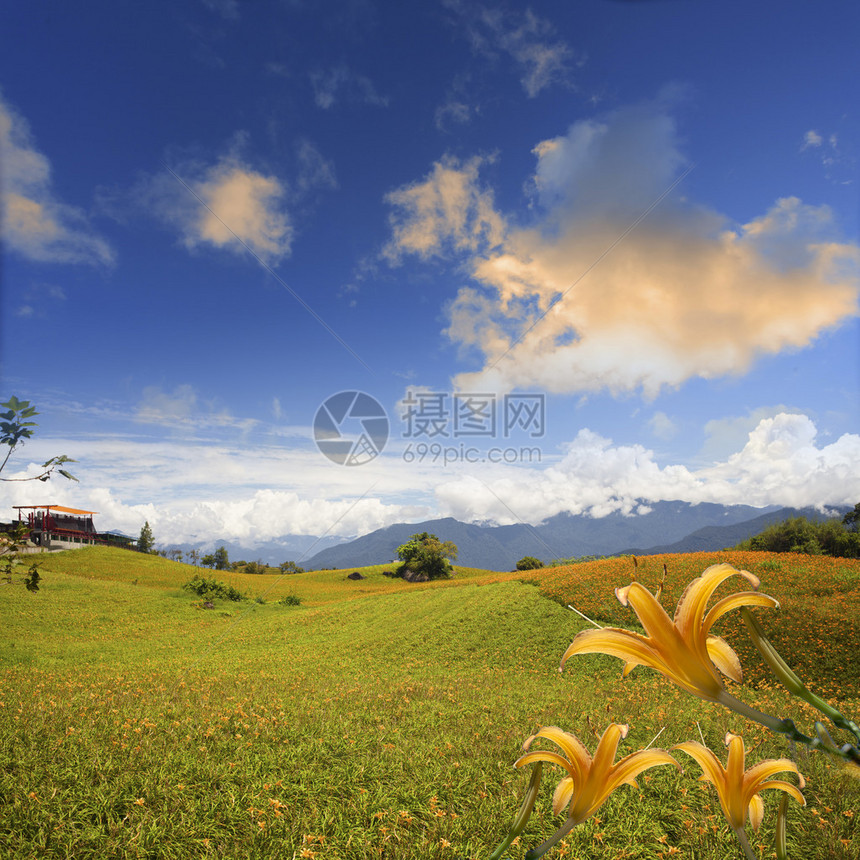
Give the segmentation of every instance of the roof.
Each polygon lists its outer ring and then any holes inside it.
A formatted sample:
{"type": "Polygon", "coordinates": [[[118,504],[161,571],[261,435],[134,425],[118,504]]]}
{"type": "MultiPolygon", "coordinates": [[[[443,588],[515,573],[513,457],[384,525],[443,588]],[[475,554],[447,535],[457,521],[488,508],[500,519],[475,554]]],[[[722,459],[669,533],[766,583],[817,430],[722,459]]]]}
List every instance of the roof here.
{"type": "Polygon", "coordinates": [[[58,512],[79,515],[91,515],[99,512],[77,509],[59,505],[18,505],[13,507],[16,509],[47,509],[58,512]]]}

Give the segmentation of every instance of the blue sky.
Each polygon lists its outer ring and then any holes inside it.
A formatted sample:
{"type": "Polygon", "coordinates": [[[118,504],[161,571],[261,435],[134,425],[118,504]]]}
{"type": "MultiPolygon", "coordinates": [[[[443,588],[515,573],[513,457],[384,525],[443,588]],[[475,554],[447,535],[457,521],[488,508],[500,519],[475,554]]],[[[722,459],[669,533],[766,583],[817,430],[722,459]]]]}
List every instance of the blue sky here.
{"type": "MultiPolygon", "coordinates": [[[[21,478],[54,453],[75,457],[78,484],[7,482],[0,486],[0,505],[57,502],[100,511],[98,525],[135,534],[148,518],[159,542],[233,540],[248,545],[279,534],[355,535],[398,521],[449,515],[470,521],[535,522],[561,511],[599,515],[660,499],[755,504],[854,504],[860,487],[860,364],[858,208],[857,10],[843,4],[588,0],[576,4],[538,3],[181,0],[173,3],[92,2],[79,6],[33,1],[8,11],[0,40],[0,125],[3,181],[2,392],[35,403],[41,427],[3,474],[21,478]],[[327,458],[315,445],[314,420],[326,398],[343,391],[366,392],[390,419],[387,441],[373,438],[367,462],[347,466],[327,458]],[[540,422],[504,422],[517,402],[540,407],[540,422]]],[[[355,441],[367,425],[349,414],[334,430],[355,441]]]]}

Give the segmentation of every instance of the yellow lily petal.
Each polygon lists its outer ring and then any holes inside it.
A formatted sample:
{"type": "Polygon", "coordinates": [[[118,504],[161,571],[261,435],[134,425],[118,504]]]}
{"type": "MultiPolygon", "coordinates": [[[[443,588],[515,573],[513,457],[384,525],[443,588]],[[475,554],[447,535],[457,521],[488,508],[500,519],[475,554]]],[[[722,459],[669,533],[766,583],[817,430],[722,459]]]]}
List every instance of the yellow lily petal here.
{"type": "Polygon", "coordinates": [[[542,750],[528,753],[520,757],[514,764],[515,767],[520,768],[538,761],[545,761],[551,763],[557,764],[565,769],[573,776],[572,769],[569,762],[562,756],[555,752],[542,750]]]}
{"type": "Polygon", "coordinates": [[[762,798],[756,793],[752,798],[749,804],[749,820],[756,833],[759,829],[763,820],[764,812],[764,806],[762,798]]]}
{"type": "Polygon", "coordinates": [[[781,780],[771,780],[760,784],[758,788],[761,791],[772,788],[780,790],[790,795],[799,802],[802,806],[806,806],[805,798],[797,787],[791,784],[781,780]]]}
{"type": "Polygon", "coordinates": [[[706,615],[703,622],[703,630],[707,634],[715,622],[721,617],[733,609],[743,606],[760,606],[770,608],[779,608],[780,604],[776,599],[768,595],[757,592],[740,592],[726,597],[716,603],[706,615]]]}
{"type": "Polygon", "coordinates": [[[629,725],[612,723],[606,729],[600,739],[594,754],[589,771],[589,778],[592,782],[603,778],[613,764],[619,743],[628,735],[629,725]]]}
{"type": "Polygon", "coordinates": [[[595,810],[603,803],[614,790],[624,784],[636,786],[636,776],[648,769],[664,764],[673,765],[677,768],[681,766],[667,751],[660,749],[637,751],[619,760],[606,781],[603,789],[596,797],[594,803],[595,810]]]}
{"type": "Polygon", "coordinates": [[[675,624],[684,638],[688,640],[695,640],[700,638],[703,631],[704,612],[707,604],[716,589],[727,579],[736,575],[744,576],[757,590],[760,581],[749,572],[736,569],[727,563],[720,563],[709,567],[696,579],[690,583],[678,602],[674,618],[675,624]]]}
{"type": "Polygon", "coordinates": [[[646,638],[639,634],[616,628],[604,628],[599,630],[595,629],[584,630],[578,634],[563,655],[561,662],[562,668],[570,655],[590,653],[605,653],[639,665],[645,665],[663,672],[666,666],[646,638]]]}
{"type": "Polygon", "coordinates": [[[745,747],[742,737],[729,733],[725,736],[725,742],[729,749],[725,773],[725,792],[727,803],[724,809],[731,825],[734,829],[743,828],[748,810],[749,798],[744,796],[744,783],[745,747]]]}
{"type": "Polygon", "coordinates": [[[554,814],[558,815],[568,806],[572,799],[574,788],[574,780],[569,776],[563,778],[557,785],[553,795],[552,808],[554,814]]]}
{"type": "Polygon", "coordinates": [[[672,621],[660,604],[651,593],[639,583],[632,583],[624,589],[617,589],[616,594],[623,605],[631,605],[650,638],[668,644],[678,638],[678,633],[672,621]]]}
{"type": "Polygon", "coordinates": [[[534,739],[541,737],[551,740],[561,748],[573,769],[572,774],[579,780],[583,782],[591,764],[591,756],[576,736],[557,727],[552,726],[542,728],[537,734],[532,736],[524,745],[525,750],[529,748],[534,739]]]}
{"type": "MultiPolygon", "coordinates": [[[[749,787],[762,784],[765,781],[770,779],[777,774],[791,771],[801,777],[797,766],[793,761],[785,758],[780,759],[771,759],[760,762],[747,770],[744,779],[745,789],[749,790],[749,787]]],[[[755,787],[754,791],[757,793],[759,789],[755,787]]]]}
{"type": "Polygon", "coordinates": [[[703,771],[703,775],[699,780],[712,782],[717,789],[722,804],[723,793],[721,789],[725,784],[725,769],[714,753],[707,747],[697,742],[689,741],[675,745],[672,749],[677,749],[685,752],[695,759],[703,771]]]}
{"type": "Polygon", "coordinates": [[[708,656],[720,672],[739,684],[743,681],[743,674],[739,659],[736,653],[722,637],[708,636],[707,645],[708,656]]]}

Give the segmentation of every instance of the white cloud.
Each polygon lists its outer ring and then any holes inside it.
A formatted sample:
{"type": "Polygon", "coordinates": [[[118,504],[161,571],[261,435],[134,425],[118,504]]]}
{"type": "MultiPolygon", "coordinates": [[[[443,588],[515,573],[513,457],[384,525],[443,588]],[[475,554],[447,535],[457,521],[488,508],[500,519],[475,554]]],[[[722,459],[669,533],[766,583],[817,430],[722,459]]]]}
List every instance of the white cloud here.
{"type": "Polygon", "coordinates": [[[712,462],[727,457],[744,446],[750,434],[763,420],[772,418],[782,413],[789,414],[800,414],[798,410],[781,405],[770,407],[760,407],[740,416],[732,416],[708,421],[704,427],[705,441],[700,454],[701,459],[712,462]]]}
{"type": "MultiPolygon", "coordinates": [[[[0,519],[12,514],[11,505],[48,503],[63,504],[100,512],[98,526],[104,529],[118,528],[135,535],[146,518],[158,530],[158,539],[170,542],[194,539],[211,541],[220,537],[252,543],[287,533],[318,535],[331,528],[336,535],[353,535],[404,520],[422,518],[431,511],[417,502],[415,475],[405,475],[376,461],[359,469],[348,469],[332,464],[312,446],[310,428],[292,428],[282,445],[190,438],[187,422],[192,418],[175,419],[186,422],[181,439],[157,439],[133,436],[62,439],[45,436],[33,440],[20,452],[16,451],[16,463],[4,470],[4,477],[20,478],[39,473],[38,464],[61,451],[77,460],[72,470],[79,484],[56,479],[47,482],[0,482],[0,519]],[[407,502],[383,502],[380,497],[402,496],[407,502]]],[[[177,397],[162,406],[183,414],[177,397]]]]}
{"type": "Polygon", "coordinates": [[[142,181],[132,192],[137,202],[151,213],[179,230],[185,247],[190,250],[206,245],[241,254],[249,252],[270,263],[275,263],[290,254],[294,230],[285,202],[287,188],[277,177],[259,172],[243,161],[237,152],[233,151],[209,166],[198,163],[186,163],[142,181]]]}
{"type": "Polygon", "coordinates": [[[197,396],[193,389],[190,385],[181,385],[176,388],[172,394],[168,394],[156,386],[149,386],[144,389],[141,400],[137,406],[136,419],[146,423],[168,423],[188,421],[197,410],[197,396]]]}
{"type": "Polygon", "coordinates": [[[50,314],[56,314],[61,305],[67,298],[66,294],[62,287],[54,284],[40,283],[32,283],[23,289],[20,298],[21,302],[15,310],[15,315],[26,318],[44,318],[50,314]]]}
{"type": "Polygon", "coordinates": [[[816,130],[808,130],[804,136],[800,151],[814,150],[824,168],[826,178],[836,183],[843,185],[853,184],[855,177],[856,156],[850,142],[847,147],[841,144],[839,135],[835,132],[823,134],[816,130]]]}
{"type": "Polygon", "coordinates": [[[156,386],[147,386],[144,390],[133,417],[137,422],[168,427],[198,428],[231,427],[246,431],[252,428],[257,422],[252,419],[237,419],[224,409],[218,409],[213,402],[202,402],[193,387],[187,384],[177,386],[172,392],[167,392],[156,386]]]}
{"type": "Polygon", "coordinates": [[[320,188],[334,189],[338,187],[333,163],[325,159],[313,143],[306,139],[299,142],[297,156],[299,172],[296,184],[300,191],[306,192],[320,188]]]}
{"type": "Polygon", "coordinates": [[[114,252],[110,245],[92,229],[82,209],[57,201],[52,188],[50,164],[46,156],[37,150],[28,122],[0,97],[0,172],[4,184],[0,216],[4,241],[9,249],[31,260],[52,263],[79,263],[109,265],[114,262],[114,252]]]}
{"type": "Polygon", "coordinates": [[[814,148],[819,147],[823,144],[823,139],[820,133],[815,130],[810,130],[805,133],[802,146],[801,147],[801,152],[809,148],[814,148]]]}
{"type": "Polygon", "coordinates": [[[562,458],[548,465],[442,464],[434,458],[403,460],[403,443],[392,442],[383,456],[355,470],[339,467],[326,460],[312,445],[310,428],[293,428],[284,443],[189,441],[187,432],[181,441],[127,436],[64,439],[45,437],[32,440],[7,477],[38,474],[38,464],[61,451],[76,459],[73,472],[81,483],[61,481],[0,483],[0,510],[11,516],[11,505],[52,503],[98,511],[100,529],[118,528],[134,536],[147,518],[162,542],[234,540],[249,546],[286,534],[354,536],[398,522],[453,516],[466,521],[539,522],[559,512],[603,516],[614,511],[634,513],[642,501],[678,500],[727,504],[814,506],[854,504],[860,480],[860,435],[846,434],[829,445],[817,445],[815,424],[806,415],[781,413],[760,420],[739,447],[719,461],[700,468],[681,464],[659,465],[654,451],[640,444],[619,445],[585,428],[567,446],[562,458]]]}
{"type": "Polygon", "coordinates": [[[555,30],[550,22],[537,16],[529,9],[522,13],[451,0],[445,4],[459,16],[459,25],[465,32],[476,52],[491,56],[502,53],[513,59],[520,76],[520,82],[529,97],[535,97],[543,90],[555,84],[570,84],[571,64],[575,55],[564,41],[556,37],[555,30]]]}
{"type": "Polygon", "coordinates": [[[676,423],[667,415],[661,411],[657,411],[649,420],[648,425],[655,437],[666,441],[676,435],[678,429],[676,423]]]}
{"type": "Polygon", "coordinates": [[[434,119],[434,123],[437,129],[444,131],[452,124],[458,124],[460,125],[468,123],[471,117],[471,110],[468,104],[460,99],[452,98],[436,109],[434,119]]]}
{"type": "Polygon", "coordinates": [[[830,445],[816,447],[816,428],[808,416],[783,413],[763,420],[749,433],[744,447],[721,462],[695,470],[682,465],[659,466],[652,451],[640,445],[618,445],[586,429],[579,432],[560,463],[542,470],[512,469],[507,476],[484,481],[470,475],[440,484],[435,491],[441,513],[465,520],[492,519],[502,524],[520,521],[535,523],[560,512],[601,516],[616,511],[628,514],[635,510],[638,501],[681,500],[693,503],[804,506],[854,504],[860,482],[860,435],[846,434],[830,445]]]}
{"type": "Polygon", "coordinates": [[[389,100],[377,92],[370,79],[354,72],[344,65],[340,65],[324,70],[316,71],[310,75],[315,101],[318,107],[326,110],[332,108],[341,98],[351,103],[366,104],[381,107],[387,106],[389,100]]]}
{"type": "Polygon", "coordinates": [[[459,376],[454,382],[467,391],[541,387],[555,393],[641,391],[649,397],[694,377],[710,378],[745,373],[759,356],[804,347],[823,331],[858,313],[860,247],[839,241],[829,208],[807,206],[795,197],[778,200],[766,213],[744,225],[733,224],[727,217],[677,196],[658,201],[677,177],[684,160],[678,146],[674,121],[660,105],[643,105],[572,125],[567,134],[538,144],[533,189],[539,205],[537,222],[521,228],[495,210],[491,191],[478,184],[479,161],[441,160],[425,180],[394,192],[386,198],[394,205],[388,259],[395,261],[408,252],[425,259],[446,254],[466,255],[473,284],[462,288],[450,308],[449,335],[454,342],[483,355],[484,370],[459,376]]]}

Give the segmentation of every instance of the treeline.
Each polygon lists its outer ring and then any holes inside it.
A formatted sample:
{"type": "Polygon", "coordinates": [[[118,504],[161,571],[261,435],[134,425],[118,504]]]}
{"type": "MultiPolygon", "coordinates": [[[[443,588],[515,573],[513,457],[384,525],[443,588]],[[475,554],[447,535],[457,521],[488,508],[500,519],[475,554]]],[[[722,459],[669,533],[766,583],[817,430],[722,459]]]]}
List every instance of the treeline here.
{"type": "Polygon", "coordinates": [[[733,548],[737,550],[780,552],[788,552],[849,558],[860,558],[860,503],[841,520],[833,519],[817,522],[813,522],[804,517],[792,518],[768,527],[763,532],[740,543],[733,548]]]}

